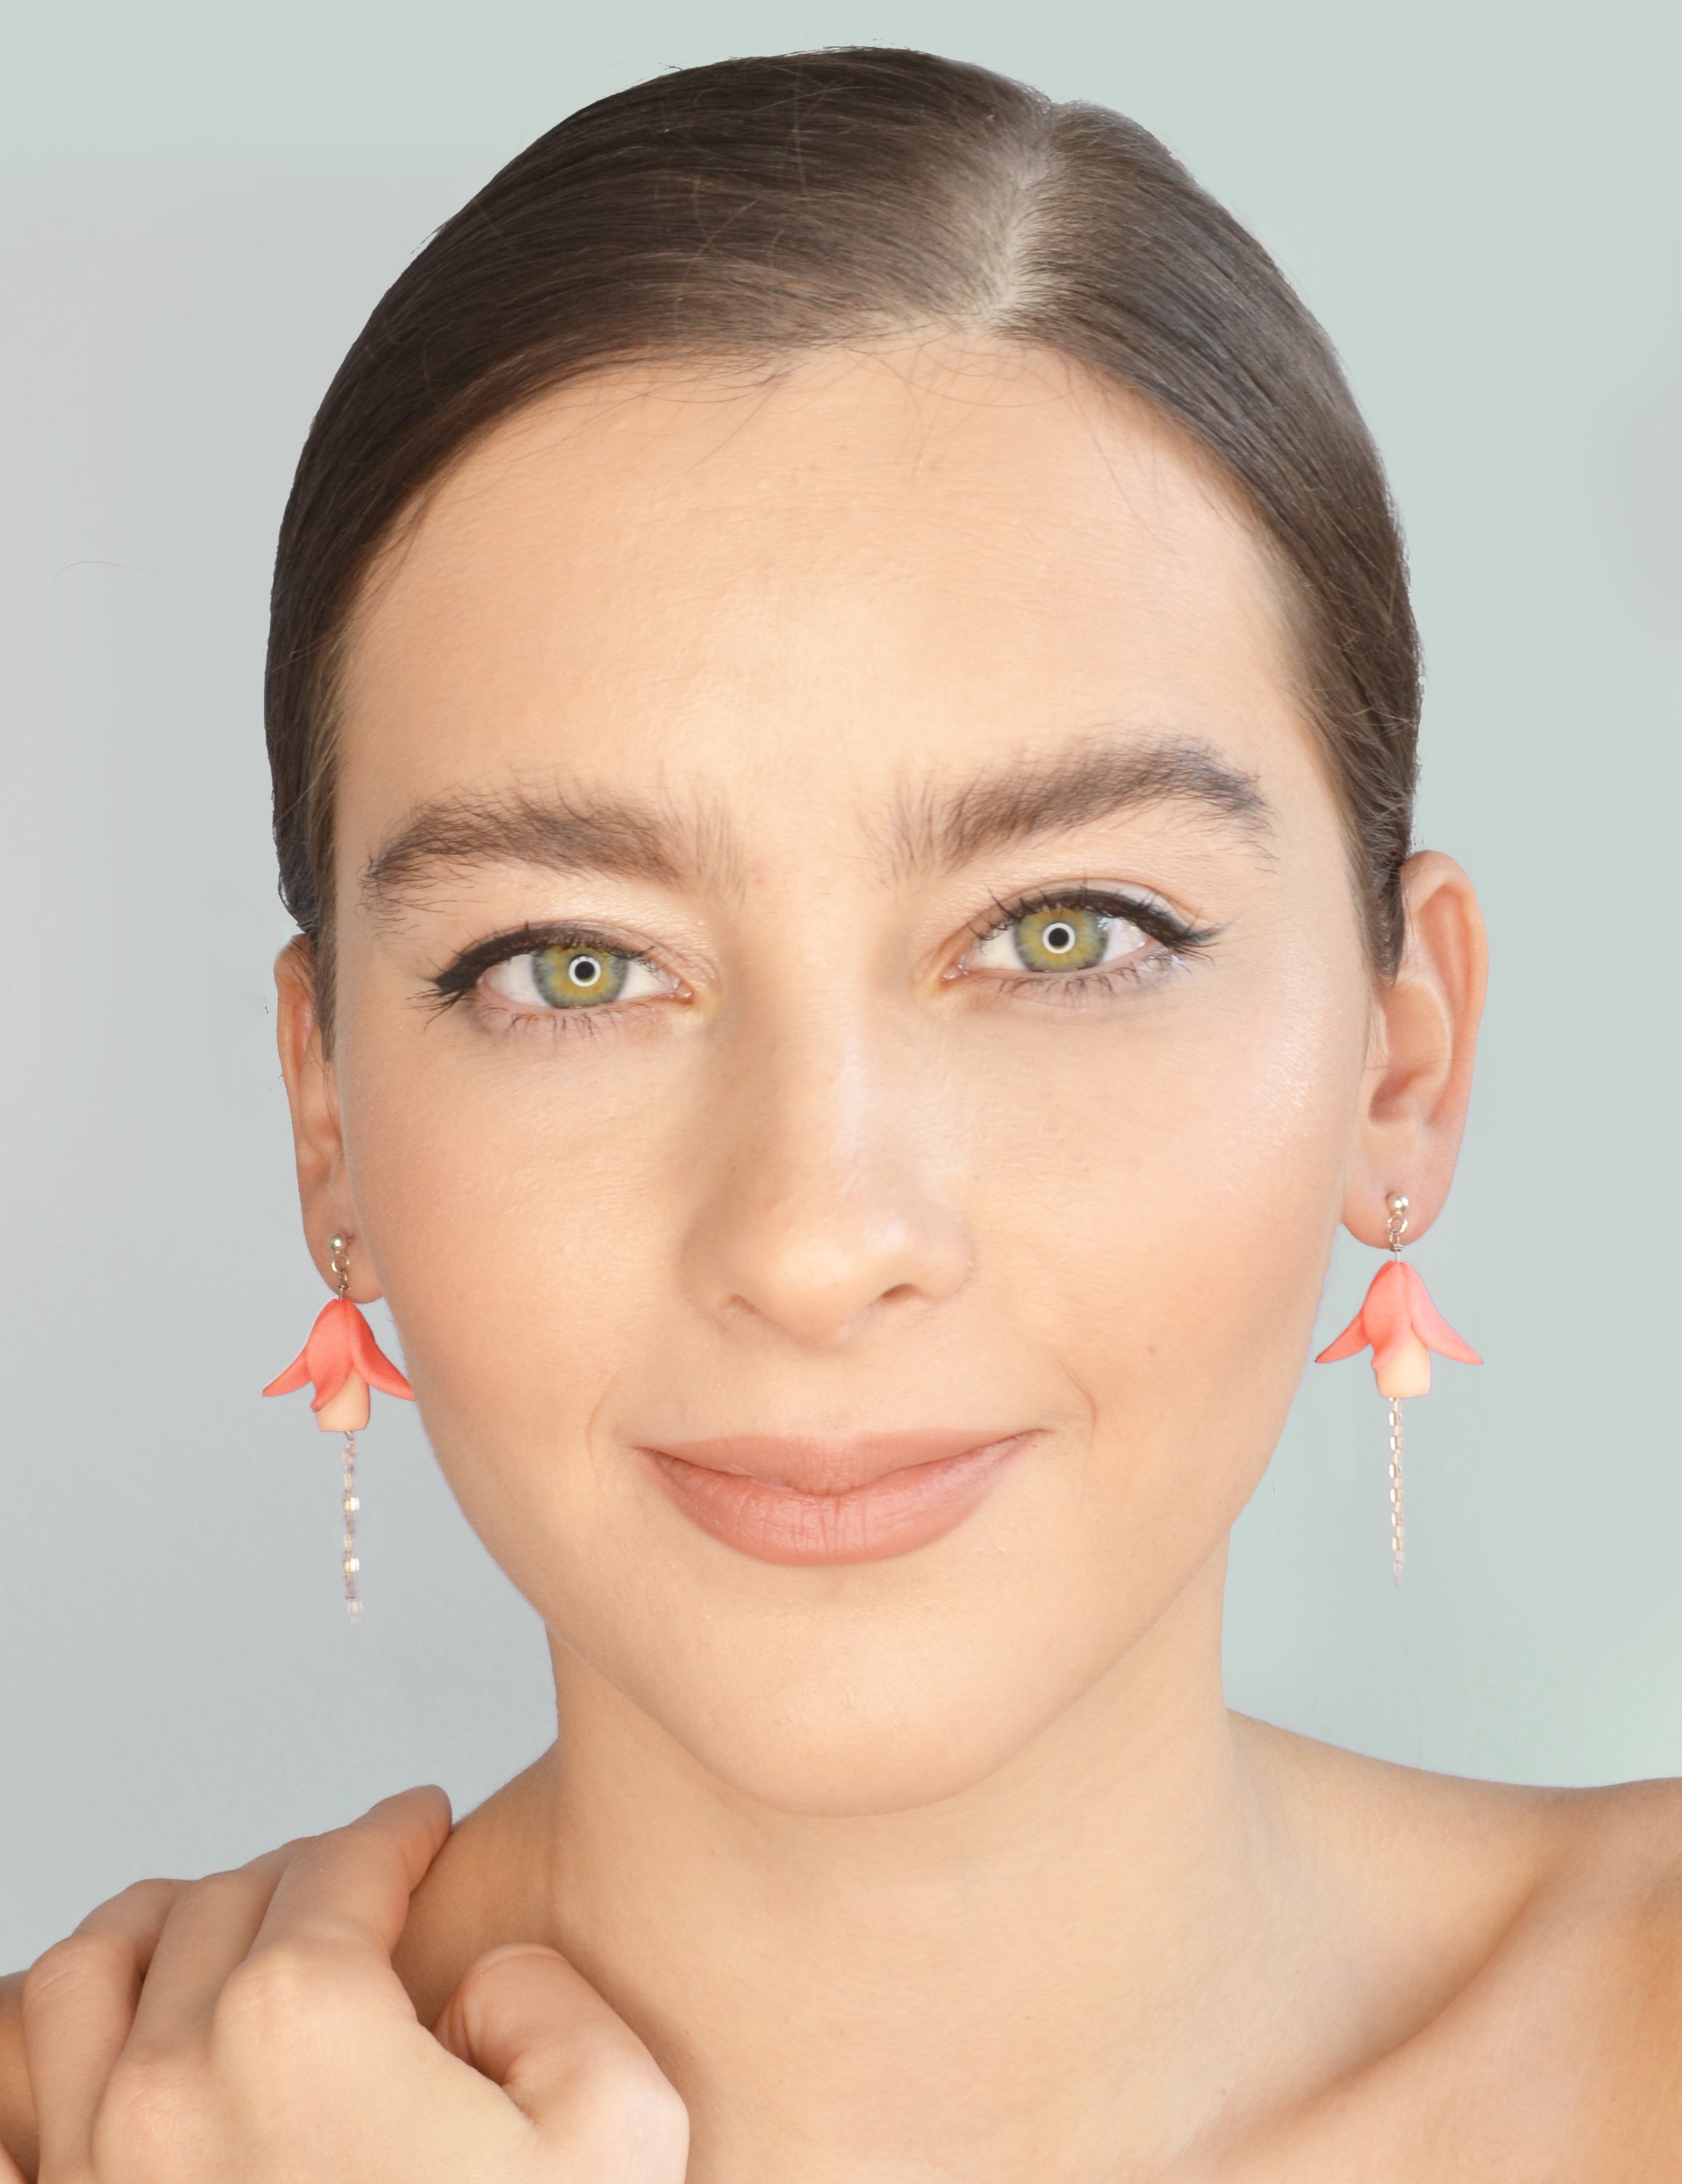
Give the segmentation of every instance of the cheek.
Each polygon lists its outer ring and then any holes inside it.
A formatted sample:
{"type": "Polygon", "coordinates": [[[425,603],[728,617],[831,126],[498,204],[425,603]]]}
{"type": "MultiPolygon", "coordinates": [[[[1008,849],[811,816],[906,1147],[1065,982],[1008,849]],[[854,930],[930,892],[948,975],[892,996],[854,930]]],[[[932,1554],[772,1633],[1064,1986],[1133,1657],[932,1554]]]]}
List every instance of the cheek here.
{"type": "Polygon", "coordinates": [[[977,1102],[988,1123],[975,1151],[978,1220],[1028,1340],[1057,1358],[1094,1421],[1093,1467],[1083,1489],[1112,1501],[1115,1536],[1160,1548],[1162,1527],[1193,1529],[1206,1541],[1235,1514],[1267,1460],[1300,1379],[1340,1206],[1365,1055],[1365,986],[1357,969],[1318,964],[1195,1007],[1166,1008],[1096,1054],[1083,1039],[1044,1043],[1005,1102],[977,1102]]]}
{"type": "Polygon", "coordinates": [[[360,1223],[401,1335],[429,1435],[465,1512],[500,1561],[515,1572],[535,1521],[551,1540],[577,1539],[593,1490],[591,1424],[626,1367],[628,1350],[667,1301],[682,1216],[681,1176],[666,1135],[686,1097],[666,1057],[590,1056],[578,1070],[532,1040],[525,1052],[454,1046],[431,1057],[400,1022],[384,1037],[377,1012],[370,1011],[365,1034],[340,1066],[346,1154],[360,1223]]]}

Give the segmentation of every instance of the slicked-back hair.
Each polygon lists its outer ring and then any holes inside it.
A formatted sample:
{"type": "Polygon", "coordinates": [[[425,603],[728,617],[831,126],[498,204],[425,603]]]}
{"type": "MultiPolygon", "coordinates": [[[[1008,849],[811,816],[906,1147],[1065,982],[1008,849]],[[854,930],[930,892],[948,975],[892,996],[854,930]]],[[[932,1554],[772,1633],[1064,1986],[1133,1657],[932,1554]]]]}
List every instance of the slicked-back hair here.
{"type": "Polygon", "coordinates": [[[1305,708],[1342,816],[1369,958],[1378,976],[1394,974],[1404,935],[1398,871],[1411,846],[1420,667],[1401,538],[1378,456],[1325,335],[1264,250],[1143,127],[1094,104],[1061,103],[982,69],[910,51],[859,48],[733,60],[671,74],[588,105],[534,142],[442,227],[382,298],[332,382],[305,443],[281,526],[273,587],[265,710],[281,897],[315,950],[324,1022],[330,1009],[337,680],[350,616],[370,565],[419,495],[494,426],[548,391],[607,369],[682,362],[738,366],[922,333],[980,335],[1058,354],[1154,406],[1235,487],[1288,595],[1305,708]]]}

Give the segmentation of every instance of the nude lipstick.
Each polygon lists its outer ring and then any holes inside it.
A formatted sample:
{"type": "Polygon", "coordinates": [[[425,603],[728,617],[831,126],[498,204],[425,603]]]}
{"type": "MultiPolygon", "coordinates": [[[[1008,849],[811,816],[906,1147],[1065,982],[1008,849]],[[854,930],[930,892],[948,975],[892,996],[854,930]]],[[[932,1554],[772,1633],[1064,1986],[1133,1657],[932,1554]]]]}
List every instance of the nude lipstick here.
{"type": "Polygon", "coordinates": [[[783,1564],[847,1564],[889,1558],[931,1543],[955,1528],[980,1502],[1005,1468],[1035,1437],[1032,1432],[934,1430],[827,1438],[750,1435],[679,1442],[645,1449],[658,1479],[680,1510],[714,1538],[759,1560],[783,1564]]]}

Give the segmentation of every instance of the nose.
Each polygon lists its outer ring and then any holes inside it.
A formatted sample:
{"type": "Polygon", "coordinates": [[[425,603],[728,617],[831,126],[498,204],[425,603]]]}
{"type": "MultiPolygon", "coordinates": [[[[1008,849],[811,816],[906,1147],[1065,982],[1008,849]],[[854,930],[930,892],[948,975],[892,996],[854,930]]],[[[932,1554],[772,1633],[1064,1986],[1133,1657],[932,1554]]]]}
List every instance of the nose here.
{"type": "Polygon", "coordinates": [[[916,1095],[909,1052],[872,1051],[857,1039],[788,1034],[733,1058],[724,1126],[708,1129],[709,1185],[688,1242],[688,1275],[699,1301],[716,1318],[768,1326],[806,1348],[833,1348],[888,1312],[935,1305],[951,1296],[966,1281],[972,1258],[968,1228],[952,1195],[938,1119],[916,1095]]]}

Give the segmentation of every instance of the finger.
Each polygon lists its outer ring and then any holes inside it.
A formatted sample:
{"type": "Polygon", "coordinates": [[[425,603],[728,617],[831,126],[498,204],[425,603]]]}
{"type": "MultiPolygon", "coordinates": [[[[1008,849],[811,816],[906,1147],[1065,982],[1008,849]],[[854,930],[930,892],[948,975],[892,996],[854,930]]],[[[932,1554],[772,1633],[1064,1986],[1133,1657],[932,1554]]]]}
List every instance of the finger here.
{"type": "Polygon", "coordinates": [[[248,1955],[253,1967],[269,1952],[306,1950],[333,1958],[343,1972],[376,1971],[400,1993],[389,1959],[408,1917],[410,1897],[450,1832],[449,1800],[441,1789],[427,1786],[383,1800],[349,1825],[304,1844],[281,1875],[248,1955]]]}
{"type": "Polygon", "coordinates": [[[304,1841],[287,1844],[237,1869],[215,1874],[181,1887],[152,1952],[127,2042],[130,2051],[158,2052],[188,2041],[203,2031],[228,1975],[248,1956],[286,1866],[306,1847],[304,1841]]]}
{"type": "Polygon", "coordinates": [[[497,2083],[532,2120],[560,2174],[610,2174],[619,2184],[682,2184],[687,2165],[688,2125],[683,2103],[640,2039],[563,1957],[537,1944],[515,1944],[488,1952],[465,1973],[438,2022],[436,2036],[443,2045],[497,2083]]]}
{"type": "Polygon", "coordinates": [[[39,2161],[33,2099],[30,2086],[24,2050],[22,1992],[25,1976],[20,1973],[0,1978],[0,2184],[20,2184],[25,2169],[32,2176],[39,2161]]]}
{"type": "Polygon", "coordinates": [[[129,2035],[142,1984],[156,1942],[182,1884],[167,1880],[138,1883],[93,1911],[71,1935],[45,1953],[26,1974],[23,1997],[25,2045],[43,2168],[74,2175],[86,2153],[94,2109],[129,2035]]]}

